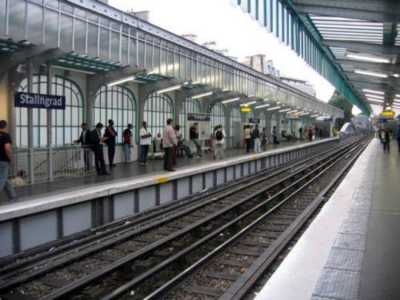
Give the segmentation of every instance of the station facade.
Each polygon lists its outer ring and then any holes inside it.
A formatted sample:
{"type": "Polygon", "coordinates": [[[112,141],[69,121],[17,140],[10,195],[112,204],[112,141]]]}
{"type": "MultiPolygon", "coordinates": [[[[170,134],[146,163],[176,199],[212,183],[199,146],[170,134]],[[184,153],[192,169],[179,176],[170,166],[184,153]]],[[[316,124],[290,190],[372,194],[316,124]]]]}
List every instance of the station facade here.
{"type": "Polygon", "coordinates": [[[171,118],[182,127],[183,134],[187,137],[188,127],[187,115],[192,114],[208,115],[210,129],[217,125],[223,125],[227,133],[227,147],[235,147],[240,144],[244,123],[256,122],[270,134],[272,126],[277,126],[279,132],[297,133],[299,128],[311,124],[316,117],[325,116],[333,119],[343,117],[342,111],[318,100],[278,80],[247,67],[222,55],[98,1],[88,0],[55,0],[47,1],[25,0],[0,0],[0,60],[3,67],[0,71],[0,119],[8,120],[19,163],[25,165],[31,181],[40,178],[53,179],[65,166],[64,162],[75,156],[73,143],[79,136],[81,123],[85,122],[92,127],[98,122],[106,124],[109,119],[113,119],[118,133],[118,142],[122,142],[122,132],[128,123],[132,124],[136,143],[141,122],[146,120],[154,138],[161,133],[167,119],[171,118]],[[45,109],[16,107],[14,101],[18,92],[34,94],[65,96],[65,109],[45,109]],[[244,106],[250,109],[245,113],[241,112],[244,106]]]}

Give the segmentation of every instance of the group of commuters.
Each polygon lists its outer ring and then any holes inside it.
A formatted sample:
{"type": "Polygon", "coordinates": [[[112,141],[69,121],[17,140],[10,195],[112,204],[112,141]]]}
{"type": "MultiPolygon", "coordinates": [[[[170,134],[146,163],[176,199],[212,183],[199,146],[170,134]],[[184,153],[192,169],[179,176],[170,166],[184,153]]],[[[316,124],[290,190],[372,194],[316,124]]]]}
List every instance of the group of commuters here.
{"type": "MultiPolygon", "coordinates": [[[[266,150],[266,146],[268,142],[268,138],[266,128],[263,128],[261,132],[258,126],[259,125],[255,125],[253,129],[251,125],[247,125],[244,129],[244,139],[246,151],[246,153],[250,153],[252,150],[256,153],[261,153],[261,152],[266,150]]],[[[279,144],[277,136],[276,127],[274,127],[273,132],[273,137],[274,137],[274,130],[276,136],[273,139],[275,144],[279,144]]]]}

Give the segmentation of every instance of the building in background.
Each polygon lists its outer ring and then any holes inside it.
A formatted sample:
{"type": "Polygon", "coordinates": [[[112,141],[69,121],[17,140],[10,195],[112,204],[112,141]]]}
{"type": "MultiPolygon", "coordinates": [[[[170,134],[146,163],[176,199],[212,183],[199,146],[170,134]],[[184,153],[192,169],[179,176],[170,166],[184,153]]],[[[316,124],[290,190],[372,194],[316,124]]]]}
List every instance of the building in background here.
{"type": "Polygon", "coordinates": [[[286,83],[308,94],[314,97],[316,96],[316,91],[314,87],[314,86],[307,82],[302,80],[286,77],[280,77],[281,80],[286,83]]]}

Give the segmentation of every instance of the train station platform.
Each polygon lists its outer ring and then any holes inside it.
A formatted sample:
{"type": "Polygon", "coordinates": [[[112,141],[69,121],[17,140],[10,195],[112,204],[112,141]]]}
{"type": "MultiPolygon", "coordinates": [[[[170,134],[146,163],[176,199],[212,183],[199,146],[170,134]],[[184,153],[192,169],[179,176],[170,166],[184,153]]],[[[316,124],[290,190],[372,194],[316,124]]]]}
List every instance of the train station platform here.
{"type": "MultiPolygon", "coordinates": [[[[47,182],[24,186],[16,189],[17,194],[17,198],[12,200],[11,202],[20,202],[25,201],[42,196],[61,193],[93,185],[108,183],[122,179],[133,179],[152,175],[156,176],[166,172],[163,169],[163,159],[156,159],[154,160],[149,160],[147,165],[141,165],[137,161],[127,164],[121,163],[111,170],[109,176],[97,176],[95,173],[91,175],[58,179],[52,182],[47,182]]],[[[208,152],[199,159],[195,157],[191,159],[184,157],[178,157],[176,169],[205,165],[214,162],[212,153],[208,152]]],[[[268,145],[267,152],[274,150],[296,145],[300,145],[307,142],[301,141],[287,142],[283,141],[278,145],[268,145]]],[[[231,149],[225,151],[225,159],[237,158],[246,156],[245,149],[231,149]]],[[[0,194],[0,205],[9,205],[10,201],[0,194]]]]}
{"type": "Polygon", "coordinates": [[[383,153],[382,146],[378,139],[374,139],[363,153],[329,200],[261,291],[257,295],[257,300],[287,300],[291,299],[302,300],[353,300],[400,299],[400,286],[397,281],[400,275],[399,261],[400,241],[400,155],[394,141],[390,154],[383,153]]]}
{"type": "Polygon", "coordinates": [[[0,205],[0,258],[23,252],[36,247],[52,245],[62,239],[74,239],[75,235],[85,234],[94,228],[107,224],[138,216],[154,209],[176,204],[186,200],[195,201],[197,196],[205,192],[220,188],[224,189],[234,185],[240,179],[249,179],[257,174],[307,157],[312,154],[329,149],[339,142],[339,138],[330,138],[311,142],[306,142],[290,144],[282,143],[280,146],[262,153],[243,154],[243,150],[234,152],[226,151],[226,159],[214,161],[211,156],[207,156],[202,159],[181,160],[175,172],[166,172],[162,170],[162,161],[151,161],[146,168],[135,164],[115,168],[111,176],[80,178],[29,187],[25,191],[28,195],[17,201],[8,202],[0,205]]]}

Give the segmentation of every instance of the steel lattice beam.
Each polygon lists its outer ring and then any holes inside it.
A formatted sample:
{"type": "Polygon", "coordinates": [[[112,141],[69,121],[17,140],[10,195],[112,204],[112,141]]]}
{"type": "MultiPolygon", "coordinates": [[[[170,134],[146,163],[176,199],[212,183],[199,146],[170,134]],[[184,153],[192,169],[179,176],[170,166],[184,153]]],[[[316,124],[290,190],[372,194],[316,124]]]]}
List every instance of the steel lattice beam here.
{"type": "Polygon", "coordinates": [[[400,73],[400,65],[396,64],[377,63],[365,62],[351,60],[343,59],[338,59],[337,62],[340,63],[345,71],[352,71],[355,69],[360,69],[377,72],[382,72],[388,74],[400,73]]]}
{"type": "Polygon", "coordinates": [[[379,54],[386,55],[400,55],[400,47],[396,46],[390,46],[373,44],[361,42],[347,41],[325,40],[324,43],[327,46],[331,47],[346,48],[346,49],[363,53],[379,54]]]}
{"type": "Polygon", "coordinates": [[[323,16],[328,16],[348,18],[374,21],[381,22],[400,22],[400,3],[394,1],[382,0],[367,0],[369,1],[361,0],[327,0],[323,1],[317,0],[294,0],[293,2],[296,7],[298,12],[323,16]]]}

